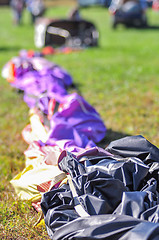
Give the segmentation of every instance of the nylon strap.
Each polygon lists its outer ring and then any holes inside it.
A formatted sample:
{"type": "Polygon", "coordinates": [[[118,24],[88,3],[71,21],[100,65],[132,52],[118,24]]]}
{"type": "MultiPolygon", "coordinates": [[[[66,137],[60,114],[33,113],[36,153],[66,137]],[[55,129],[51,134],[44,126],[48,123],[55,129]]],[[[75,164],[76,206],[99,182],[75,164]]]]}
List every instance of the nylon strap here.
{"type": "Polygon", "coordinates": [[[79,216],[83,217],[87,217],[90,216],[85,210],[81,204],[79,200],[78,195],[75,188],[72,180],[70,176],[71,175],[67,175],[70,188],[71,191],[73,196],[75,205],[74,207],[76,211],[79,215],[79,216]]]}

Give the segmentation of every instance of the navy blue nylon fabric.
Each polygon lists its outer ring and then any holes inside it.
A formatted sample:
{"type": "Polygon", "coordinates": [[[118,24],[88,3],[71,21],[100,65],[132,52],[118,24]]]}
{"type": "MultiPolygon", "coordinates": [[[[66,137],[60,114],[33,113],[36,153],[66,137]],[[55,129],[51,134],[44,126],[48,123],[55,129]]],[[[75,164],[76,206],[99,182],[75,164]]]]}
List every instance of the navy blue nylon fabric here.
{"type": "Polygon", "coordinates": [[[107,239],[132,240],[136,239],[149,240],[155,240],[159,239],[159,209],[158,186],[158,159],[159,153],[158,148],[141,136],[133,136],[117,140],[111,143],[106,149],[109,152],[114,155],[86,156],[82,162],[69,152],[59,163],[59,168],[71,176],[74,186],[78,195],[78,200],[81,205],[90,216],[86,217],[82,217],[76,212],[75,207],[76,202],[73,198],[72,193],[68,184],[63,184],[60,188],[54,189],[44,194],[42,198],[41,205],[44,215],[46,227],[50,238],[55,240],[76,239],[107,239]]]}
{"type": "Polygon", "coordinates": [[[125,157],[137,157],[143,161],[145,163],[159,162],[159,149],[142,136],[140,135],[136,135],[138,136],[130,136],[111,142],[107,148],[105,149],[109,152],[110,152],[115,155],[119,155],[125,157]]]}

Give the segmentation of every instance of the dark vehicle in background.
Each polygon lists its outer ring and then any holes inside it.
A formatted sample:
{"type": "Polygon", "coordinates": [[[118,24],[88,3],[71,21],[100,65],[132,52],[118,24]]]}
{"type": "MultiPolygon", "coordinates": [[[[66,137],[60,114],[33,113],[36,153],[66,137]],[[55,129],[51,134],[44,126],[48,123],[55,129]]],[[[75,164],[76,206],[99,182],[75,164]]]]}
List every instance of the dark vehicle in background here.
{"type": "Polygon", "coordinates": [[[116,28],[118,24],[122,24],[126,26],[127,27],[131,27],[142,28],[147,26],[147,19],[146,12],[142,5],[141,5],[140,1],[131,0],[119,3],[119,1],[117,0],[113,0],[109,8],[109,10],[112,16],[112,27],[115,28],[116,28]]]}

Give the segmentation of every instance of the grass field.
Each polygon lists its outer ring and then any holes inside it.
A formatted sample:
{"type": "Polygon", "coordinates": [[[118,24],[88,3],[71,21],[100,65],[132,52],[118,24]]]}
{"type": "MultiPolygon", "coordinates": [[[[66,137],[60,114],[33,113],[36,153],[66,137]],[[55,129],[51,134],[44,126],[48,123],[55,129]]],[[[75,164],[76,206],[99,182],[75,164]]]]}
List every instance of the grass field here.
{"type": "MultiPolygon", "coordinates": [[[[93,8],[81,9],[81,15],[85,18],[93,21],[96,25],[100,34],[99,47],[65,55],[55,55],[48,58],[66,69],[73,76],[74,82],[83,96],[100,114],[108,129],[106,139],[99,145],[103,147],[111,141],[127,135],[132,135],[141,134],[154,144],[159,146],[159,107],[158,103],[159,95],[159,40],[158,42],[159,29],[127,29],[121,26],[116,31],[111,28],[110,16],[106,8],[93,8]]],[[[37,219],[38,215],[31,206],[29,202],[22,202],[17,199],[9,182],[24,166],[24,158],[23,153],[27,146],[21,138],[21,131],[28,122],[28,108],[21,97],[5,80],[0,77],[0,239],[48,239],[47,233],[43,227],[34,230],[33,225],[37,219]]],[[[2,69],[3,65],[14,56],[18,55],[19,50],[24,49],[35,49],[33,39],[34,30],[29,21],[29,17],[27,12],[25,12],[22,26],[17,27],[12,25],[10,8],[0,8],[0,69],[2,69]]],[[[47,16],[54,17],[66,17],[70,7],[50,7],[46,13],[47,16]]],[[[154,12],[149,9],[148,14],[150,25],[159,25],[159,12],[154,12]]]]}

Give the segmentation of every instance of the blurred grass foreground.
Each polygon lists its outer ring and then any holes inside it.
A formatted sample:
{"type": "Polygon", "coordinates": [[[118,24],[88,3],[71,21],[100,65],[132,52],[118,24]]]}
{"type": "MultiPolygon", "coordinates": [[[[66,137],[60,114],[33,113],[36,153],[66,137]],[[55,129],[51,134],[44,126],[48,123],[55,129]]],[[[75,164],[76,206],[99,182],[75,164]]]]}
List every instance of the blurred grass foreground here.
{"type": "MultiPolygon", "coordinates": [[[[49,56],[48,59],[65,68],[72,76],[76,85],[83,96],[100,114],[108,130],[106,137],[100,145],[104,147],[113,140],[128,135],[135,135],[140,134],[159,147],[159,107],[158,103],[159,93],[159,56],[158,27],[154,28],[144,29],[126,28],[122,26],[115,30],[112,29],[110,15],[107,8],[97,7],[80,9],[82,17],[93,22],[96,26],[100,34],[99,43],[99,47],[86,49],[84,51],[49,56]]],[[[0,239],[49,239],[45,227],[33,228],[33,225],[38,218],[38,214],[34,210],[29,202],[23,202],[17,199],[13,189],[9,182],[16,174],[24,168],[24,158],[23,153],[27,147],[21,137],[21,131],[29,121],[28,114],[28,106],[23,102],[22,95],[17,94],[17,92],[0,76],[0,184],[0,239]]],[[[10,8],[4,5],[0,10],[0,67],[1,71],[5,63],[18,54],[21,49],[35,49],[34,42],[34,28],[30,23],[30,18],[29,13],[25,11],[23,17],[23,23],[20,27],[12,25],[12,17],[10,8]]],[[[49,6],[46,12],[47,17],[53,17],[63,18],[67,17],[68,13],[74,2],[73,0],[71,4],[49,6]]],[[[149,8],[147,12],[148,20],[149,24],[153,26],[159,26],[159,12],[155,12],[149,8]]]]}

